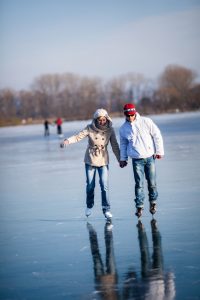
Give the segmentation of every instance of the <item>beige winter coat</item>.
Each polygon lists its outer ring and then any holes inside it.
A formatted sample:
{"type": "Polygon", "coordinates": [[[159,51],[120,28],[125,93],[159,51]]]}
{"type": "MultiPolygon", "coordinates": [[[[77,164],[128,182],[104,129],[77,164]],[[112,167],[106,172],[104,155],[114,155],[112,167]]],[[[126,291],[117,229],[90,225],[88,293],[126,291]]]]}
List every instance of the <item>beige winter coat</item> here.
{"type": "Polygon", "coordinates": [[[104,130],[98,129],[95,125],[94,121],[93,120],[92,124],[87,125],[85,129],[81,131],[76,135],[72,136],[68,138],[67,139],[69,143],[70,144],[78,142],[83,139],[83,138],[88,137],[88,144],[85,155],[84,162],[87,164],[98,167],[106,165],[110,164],[109,163],[109,156],[108,152],[107,147],[110,141],[112,149],[118,161],[120,161],[120,152],[119,147],[113,127],[111,122],[109,122],[109,127],[104,130]]]}

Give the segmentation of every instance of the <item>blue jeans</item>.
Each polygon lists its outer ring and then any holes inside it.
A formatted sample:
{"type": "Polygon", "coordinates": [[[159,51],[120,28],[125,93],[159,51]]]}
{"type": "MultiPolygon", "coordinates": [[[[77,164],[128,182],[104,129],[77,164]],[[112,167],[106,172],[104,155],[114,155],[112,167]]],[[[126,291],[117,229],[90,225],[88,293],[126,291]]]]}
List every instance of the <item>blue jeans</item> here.
{"type": "Polygon", "coordinates": [[[95,181],[96,173],[98,170],[99,178],[99,183],[101,188],[101,192],[102,208],[104,212],[109,210],[110,206],[108,194],[108,176],[109,170],[108,165],[97,167],[86,164],[85,163],[86,177],[86,204],[88,208],[92,208],[94,204],[94,197],[95,181]]]}
{"type": "Polygon", "coordinates": [[[149,196],[149,200],[151,203],[155,203],[158,196],[158,194],[156,184],[156,175],[155,160],[153,156],[145,159],[132,159],[133,170],[134,174],[135,182],[135,201],[137,209],[139,207],[143,208],[144,204],[145,193],[144,192],[144,174],[147,181],[148,187],[149,196]]]}

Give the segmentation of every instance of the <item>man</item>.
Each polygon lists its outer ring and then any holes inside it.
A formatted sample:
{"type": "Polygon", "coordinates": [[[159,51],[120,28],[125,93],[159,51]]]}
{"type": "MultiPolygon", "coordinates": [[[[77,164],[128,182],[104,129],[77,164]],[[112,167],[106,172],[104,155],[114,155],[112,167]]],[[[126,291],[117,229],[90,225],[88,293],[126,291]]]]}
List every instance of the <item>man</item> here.
{"type": "Polygon", "coordinates": [[[126,167],[129,156],[132,160],[133,170],[134,174],[135,184],[135,193],[136,215],[138,218],[142,216],[142,212],[144,205],[144,200],[145,196],[144,191],[144,175],[146,179],[148,186],[150,209],[151,214],[155,214],[156,210],[156,202],[158,195],[156,184],[156,178],[155,159],[161,159],[164,155],[163,139],[159,129],[150,118],[145,117],[141,117],[136,111],[135,105],[127,103],[124,107],[124,114],[126,118],[125,122],[120,128],[120,167],[126,167]]]}
{"type": "Polygon", "coordinates": [[[60,117],[58,118],[57,119],[55,122],[57,126],[57,133],[58,135],[62,135],[62,120],[60,117]]]}
{"type": "Polygon", "coordinates": [[[50,124],[48,120],[46,119],[44,122],[44,127],[45,131],[44,132],[44,136],[49,136],[50,134],[49,128],[49,124],[50,124]]]}

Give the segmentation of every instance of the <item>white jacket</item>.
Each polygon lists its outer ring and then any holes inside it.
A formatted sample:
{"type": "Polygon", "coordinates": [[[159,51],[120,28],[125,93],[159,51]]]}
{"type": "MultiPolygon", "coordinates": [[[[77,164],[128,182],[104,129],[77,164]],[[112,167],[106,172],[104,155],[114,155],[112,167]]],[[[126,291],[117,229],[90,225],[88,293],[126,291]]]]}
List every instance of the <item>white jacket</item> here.
{"type": "Polygon", "coordinates": [[[164,156],[163,139],[160,130],[150,118],[140,116],[139,113],[136,113],[136,119],[132,122],[125,121],[125,123],[121,126],[119,131],[120,135],[120,161],[127,161],[129,157],[138,159],[139,158],[146,158],[150,157],[155,154],[164,156]]]}

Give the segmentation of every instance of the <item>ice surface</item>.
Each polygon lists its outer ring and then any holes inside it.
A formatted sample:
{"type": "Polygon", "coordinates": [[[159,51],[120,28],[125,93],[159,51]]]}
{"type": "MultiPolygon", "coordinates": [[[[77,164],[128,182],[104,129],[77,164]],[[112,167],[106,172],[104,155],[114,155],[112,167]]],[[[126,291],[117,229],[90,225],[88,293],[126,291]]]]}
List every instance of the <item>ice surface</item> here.
{"type": "MultiPolygon", "coordinates": [[[[155,216],[157,223],[153,224],[148,208],[147,197],[142,224],[138,224],[134,212],[134,183],[131,165],[131,160],[126,168],[120,169],[114,155],[110,152],[110,198],[113,217],[113,228],[107,227],[100,206],[100,191],[97,177],[95,200],[95,206],[91,215],[87,220],[84,215],[85,207],[85,175],[83,159],[87,141],[85,140],[64,149],[59,148],[60,139],[56,136],[56,127],[50,127],[50,137],[43,137],[43,125],[21,126],[0,128],[0,224],[0,299],[120,299],[200,299],[200,258],[199,223],[200,207],[199,203],[200,193],[200,162],[199,158],[200,140],[200,112],[168,115],[151,116],[163,133],[165,148],[165,158],[157,162],[157,176],[159,196],[158,211],[155,216]]],[[[66,137],[84,128],[91,121],[65,122],[62,127],[66,137]]],[[[112,120],[118,137],[118,129],[123,122],[123,118],[117,118],[112,120]]]]}

